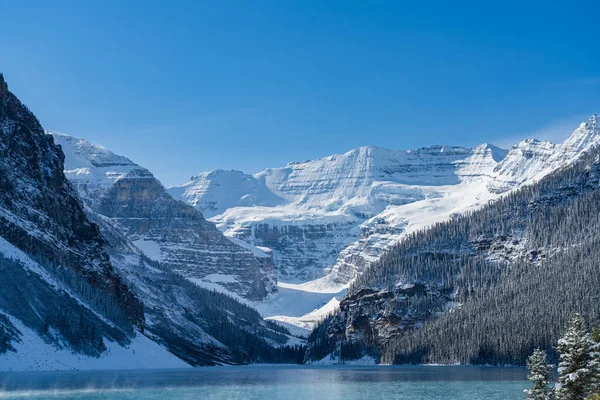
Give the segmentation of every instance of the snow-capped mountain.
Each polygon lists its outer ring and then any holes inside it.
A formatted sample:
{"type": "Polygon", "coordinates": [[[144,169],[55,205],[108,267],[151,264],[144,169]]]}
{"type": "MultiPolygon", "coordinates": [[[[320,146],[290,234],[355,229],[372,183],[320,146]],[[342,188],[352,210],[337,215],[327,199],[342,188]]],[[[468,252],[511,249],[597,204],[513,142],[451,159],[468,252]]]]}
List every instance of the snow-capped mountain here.
{"type": "Polygon", "coordinates": [[[534,140],[523,141],[508,151],[486,144],[472,148],[445,146],[436,146],[406,151],[385,149],[369,146],[311,161],[289,163],[283,168],[270,168],[250,176],[237,172],[216,171],[197,175],[202,177],[181,186],[168,189],[172,195],[201,210],[209,208],[212,213],[221,212],[211,218],[227,236],[272,249],[279,278],[283,281],[295,283],[300,290],[336,293],[344,288],[370,263],[378,259],[384,250],[410,233],[484,205],[502,194],[528,183],[534,182],[554,171],[572,163],[588,150],[598,145],[600,140],[595,115],[582,125],[564,143],[556,144],[534,140]],[[244,186],[236,184],[241,179],[251,183],[251,191],[244,190],[244,186]],[[231,187],[236,187],[236,191],[227,191],[231,187]]]}
{"type": "Polygon", "coordinates": [[[224,236],[212,223],[205,220],[199,211],[172,198],[151,172],[128,159],[81,139],[61,134],[52,134],[56,143],[60,144],[65,154],[65,174],[80,194],[86,204],[95,212],[112,219],[149,258],[161,262],[193,281],[208,286],[216,284],[244,298],[258,300],[277,290],[270,253],[261,251],[246,243],[235,243],[224,236]]]}
{"type": "MultiPolygon", "coordinates": [[[[342,351],[358,359],[366,348],[373,354],[381,354],[382,363],[415,363],[524,364],[532,348],[552,348],[559,338],[566,320],[575,312],[585,312],[597,318],[595,311],[599,300],[596,288],[600,279],[598,267],[600,230],[600,148],[588,145],[598,138],[594,117],[561,145],[552,146],[557,153],[568,154],[570,150],[581,151],[575,162],[561,167],[538,181],[521,187],[480,208],[411,235],[393,247],[364,271],[353,283],[346,296],[339,304],[339,312],[325,319],[311,337],[307,352],[309,359],[319,360],[342,346],[342,351]],[[582,136],[591,138],[586,144],[577,138],[582,136]],[[571,147],[571,143],[580,143],[581,147],[571,147]]],[[[518,157],[522,143],[513,149],[518,157]]],[[[540,163],[542,172],[549,167],[540,163]]]]}
{"type": "MultiPolygon", "coordinates": [[[[204,174],[182,186],[168,189],[171,194],[204,211],[209,203],[211,211],[226,210],[212,219],[228,236],[273,249],[275,261],[280,278],[297,283],[323,277],[326,272],[333,269],[341,252],[371,230],[376,225],[374,218],[388,209],[420,201],[442,197],[453,186],[488,178],[506,152],[491,145],[483,145],[472,149],[460,147],[440,146],[409,151],[390,150],[376,147],[364,147],[342,154],[311,161],[291,163],[282,168],[268,169],[252,176],[232,171],[218,171],[204,174]],[[235,184],[241,180],[252,183],[250,192],[243,191],[244,187],[235,184]],[[224,193],[224,188],[236,187],[235,191],[224,193]]],[[[396,225],[388,229],[398,230],[396,225]]]]}
{"type": "Polygon", "coordinates": [[[494,172],[494,178],[489,185],[489,189],[494,192],[505,192],[524,183],[529,183],[537,181],[549,173],[560,168],[571,164],[575,161],[584,153],[600,144],[600,124],[597,124],[597,117],[595,113],[588,121],[581,124],[566,141],[560,144],[553,144],[549,142],[530,139],[522,141],[513,147],[503,161],[494,172]]]}
{"type": "Polygon", "coordinates": [[[277,196],[267,188],[265,184],[251,175],[238,171],[215,170],[210,172],[194,175],[189,183],[171,189],[170,193],[174,198],[183,200],[197,209],[207,218],[220,214],[229,208],[241,206],[263,206],[270,207],[284,204],[285,200],[277,196]]]}
{"type": "Polygon", "coordinates": [[[388,313],[395,306],[415,325],[424,321],[407,298],[416,297],[427,318],[451,304],[456,295],[455,287],[446,285],[446,263],[433,256],[431,265],[443,272],[439,281],[405,283],[394,267],[404,259],[389,252],[384,277],[368,265],[381,262],[381,255],[395,244],[415,241],[413,233],[442,221],[465,221],[488,203],[554,173],[550,184],[518,192],[517,212],[510,218],[517,228],[499,237],[485,223],[504,216],[498,212],[477,219],[481,234],[463,227],[451,231],[469,236],[457,249],[444,231],[427,254],[460,255],[463,248],[474,254],[485,251],[486,263],[511,262],[518,256],[536,260],[547,256],[545,247],[528,248],[519,212],[531,212],[595,190],[598,180],[597,152],[588,156],[587,164],[568,169],[600,143],[600,132],[595,114],[560,145],[528,139],[506,151],[487,144],[471,148],[439,146],[403,151],[366,146],[338,155],[267,169],[254,175],[221,170],[195,175],[190,183],[166,190],[150,171],[119,155],[75,137],[45,133],[34,115],[11,93],[0,75],[0,273],[11,278],[0,280],[0,368],[78,368],[126,366],[178,366],[282,360],[295,355],[289,347],[279,354],[277,348],[294,341],[284,329],[262,319],[254,306],[266,317],[294,327],[295,333],[303,333],[340,306],[350,320],[350,338],[364,315],[377,316],[369,325],[388,338],[398,332],[397,313],[388,313]],[[209,290],[205,287],[223,290],[242,301],[209,290]],[[282,280],[277,293],[275,269],[282,280]],[[347,288],[353,282],[358,282],[343,300],[347,288]],[[256,358],[248,358],[249,347],[256,358]],[[393,289],[382,287],[392,281],[393,289]],[[201,211],[212,217],[208,222],[201,211]]]}

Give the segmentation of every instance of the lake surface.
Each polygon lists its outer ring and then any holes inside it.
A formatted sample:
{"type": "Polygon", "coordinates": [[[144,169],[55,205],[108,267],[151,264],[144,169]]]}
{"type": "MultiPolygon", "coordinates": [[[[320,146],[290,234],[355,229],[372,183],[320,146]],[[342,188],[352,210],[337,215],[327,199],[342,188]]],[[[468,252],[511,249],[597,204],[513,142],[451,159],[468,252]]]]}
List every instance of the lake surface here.
{"type": "Polygon", "coordinates": [[[93,371],[0,373],[0,399],[6,398],[15,399],[121,400],[164,399],[168,400],[209,399],[292,400],[297,399],[325,400],[377,399],[375,398],[416,400],[425,399],[491,400],[524,399],[523,390],[528,387],[525,369],[463,366],[448,367],[332,366],[271,366],[211,367],[175,370],[93,371]]]}

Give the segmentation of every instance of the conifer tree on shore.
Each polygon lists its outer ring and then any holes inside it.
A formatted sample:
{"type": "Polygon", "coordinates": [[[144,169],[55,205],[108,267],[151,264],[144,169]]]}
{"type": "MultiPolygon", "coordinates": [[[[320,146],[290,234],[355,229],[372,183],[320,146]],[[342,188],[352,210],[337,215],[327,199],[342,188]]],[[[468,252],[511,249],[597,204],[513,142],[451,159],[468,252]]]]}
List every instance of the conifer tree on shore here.
{"type": "Polygon", "coordinates": [[[533,383],[531,389],[525,391],[528,400],[552,400],[552,391],[549,385],[551,380],[552,370],[553,369],[552,365],[547,364],[547,357],[546,352],[538,348],[537,348],[527,360],[527,367],[529,371],[528,379],[533,383]]]}
{"type": "Polygon", "coordinates": [[[560,362],[558,368],[559,374],[556,387],[556,396],[557,400],[582,400],[591,392],[593,380],[593,372],[591,363],[592,359],[591,354],[592,349],[590,334],[586,331],[584,321],[580,314],[575,314],[565,334],[558,342],[557,350],[560,354],[560,362]]]}

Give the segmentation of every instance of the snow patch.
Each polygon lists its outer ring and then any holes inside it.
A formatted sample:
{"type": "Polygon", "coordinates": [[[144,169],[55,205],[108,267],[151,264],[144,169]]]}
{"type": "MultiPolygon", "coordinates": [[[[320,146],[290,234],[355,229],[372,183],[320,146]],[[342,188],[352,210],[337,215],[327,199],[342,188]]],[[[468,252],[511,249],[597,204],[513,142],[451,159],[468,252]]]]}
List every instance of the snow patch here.
{"type": "Polygon", "coordinates": [[[160,345],[138,332],[136,336],[128,346],[123,347],[116,343],[105,339],[106,351],[98,358],[74,353],[67,349],[62,349],[47,343],[38,335],[16,318],[9,316],[11,322],[21,333],[20,342],[12,343],[17,352],[10,351],[0,355],[0,371],[30,371],[65,370],[122,369],[182,368],[191,366],[169,352],[160,345]]]}
{"type": "Polygon", "coordinates": [[[334,296],[327,304],[300,317],[293,317],[281,315],[277,315],[265,318],[268,319],[284,323],[288,325],[294,326],[303,330],[305,335],[311,331],[327,316],[339,309],[340,301],[334,296]]]}

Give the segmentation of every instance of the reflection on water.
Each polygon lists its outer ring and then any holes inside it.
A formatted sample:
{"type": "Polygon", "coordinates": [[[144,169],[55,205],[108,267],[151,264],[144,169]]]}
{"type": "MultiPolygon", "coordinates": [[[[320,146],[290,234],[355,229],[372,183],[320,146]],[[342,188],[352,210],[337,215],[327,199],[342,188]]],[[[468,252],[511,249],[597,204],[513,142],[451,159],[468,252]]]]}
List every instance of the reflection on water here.
{"type": "Polygon", "coordinates": [[[190,399],[258,399],[262,400],[281,399],[362,399],[382,396],[391,399],[483,399],[489,400],[523,398],[523,390],[528,386],[525,380],[526,370],[518,368],[470,367],[360,367],[344,366],[338,367],[288,366],[263,366],[197,368],[185,370],[158,370],[0,373],[0,398],[57,399],[83,400],[88,399],[130,399],[134,400],[153,399],[185,400],[190,399]]]}

